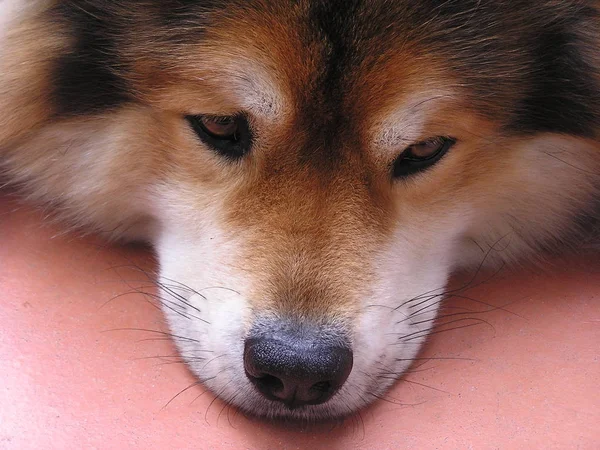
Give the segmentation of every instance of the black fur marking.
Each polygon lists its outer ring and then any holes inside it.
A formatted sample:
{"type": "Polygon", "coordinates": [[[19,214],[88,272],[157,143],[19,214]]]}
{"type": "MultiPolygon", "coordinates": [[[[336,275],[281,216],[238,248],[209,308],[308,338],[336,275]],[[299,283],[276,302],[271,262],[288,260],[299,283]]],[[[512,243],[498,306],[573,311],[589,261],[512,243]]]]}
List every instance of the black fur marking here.
{"type": "Polygon", "coordinates": [[[54,76],[54,105],[56,114],[63,117],[98,113],[115,108],[131,100],[126,80],[117,74],[124,69],[118,60],[116,38],[125,31],[120,29],[119,20],[114,20],[102,6],[88,1],[75,0],[70,2],[60,2],[55,11],[55,18],[68,26],[77,41],[71,51],[57,60],[54,76]]]}
{"type": "Polygon", "coordinates": [[[319,80],[325,93],[331,98],[341,94],[341,88],[340,84],[346,67],[350,65],[355,52],[353,35],[355,31],[356,23],[353,19],[362,2],[361,0],[340,0],[325,2],[314,2],[309,13],[309,23],[317,30],[322,41],[324,52],[323,58],[324,66],[321,80],[319,80]]]}
{"type": "MultiPolygon", "coordinates": [[[[312,105],[306,117],[321,117],[330,130],[342,126],[347,112],[343,106],[356,67],[404,45],[404,41],[413,42],[422,52],[444,62],[467,89],[473,108],[504,115],[495,119],[505,122],[507,131],[518,133],[554,132],[591,136],[600,122],[600,88],[590,63],[581,52],[595,44],[585,39],[597,33],[598,11],[585,1],[567,0],[560,5],[547,0],[538,5],[530,0],[430,0],[393,2],[353,0],[309,0],[306,42],[313,42],[322,47],[321,71],[313,79],[314,85],[305,87],[303,104],[312,105]]],[[[54,18],[64,24],[76,41],[70,52],[56,60],[54,101],[57,113],[62,116],[97,113],[115,108],[133,99],[134,86],[130,86],[125,78],[130,68],[119,54],[125,42],[153,38],[162,46],[147,46],[146,51],[152,53],[156,47],[166,55],[173,55],[169,45],[181,51],[201,37],[205,29],[221,18],[253,8],[265,8],[265,3],[248,0],[132,0],[125,2],[114,0],[61,0],[54,9],[54,18]],[[146,37],[132,34],[132,23],[146,33],[146,37]]]]}
{"type": "Polygon", "coordinates": [[[303,87],[303,91],[298,93],[302,100],[300,113],[311,136],[310,144],[305,146],[298,156],[300,165],[306,165],[318,160],[318,170],[326,173],[334,170],[334,166],[341,162],[339,136],[344,135],[346,140],[350,138],[347,132],[349,116],[344,109],[344,105],[347,83],[346,75],[352,73],[346,69],[353,66],[361,57],[355,43],[358,12],[363,0],[334,0],[324,1],[311,1],[307,16],[308,34],[305,41],[314,43],[314,47],[319,49],[319,62],[310,84],[303,87]],[[318,158],[313,155],[322,152],[323,147],[328,150],[318,158]]]}
{"type": "Polygon", "coordinates": [[[509,128],[521,132],[551,132],[593,137],[599,122],[600,106],[600,88],[595,81],[594,68],[590,66],[580,52],[587,45],[576,34],[578,23],[573,20],[571,24],[563,24],[546,29],[540,36],[533,56],[537,58],[530,76],[531,87],[523,102],[518,108],[509,128]]]}
{"type": "Polygon", "coordinates": [[[598,35],[598,11],[590,1],[565,0],[561,2],[521,0],[422,0],[418,2],[405,3],[407,9],[394,11],[396,24],[404,22],[409,39],[423,46],[424,54],[442,55],[442,61],[447,62],[457,78],[462,79],[472,106],[485,115],[492,111],[503,116],[490,118],[503,121],[507,132],[526,134],[542,132],[564,133],[588,137],[593,137],[600,123],[600,86],[598,82],[598,68],[592,65],[583,52],[596,51],[594,37],[598,35]]]}

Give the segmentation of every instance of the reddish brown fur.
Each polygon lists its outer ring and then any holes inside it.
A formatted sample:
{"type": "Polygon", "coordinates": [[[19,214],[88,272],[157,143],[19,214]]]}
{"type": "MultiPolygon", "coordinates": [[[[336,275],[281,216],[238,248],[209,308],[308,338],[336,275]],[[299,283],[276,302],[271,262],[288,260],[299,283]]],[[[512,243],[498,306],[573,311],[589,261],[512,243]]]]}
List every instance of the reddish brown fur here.
{"type": "MultiPolygon", "coordinates": [[[[328,2],[231,1],[209,13],[205,28],[201,12],[188,21],[162,26],[161,3],[98,2],[108,18],[125,22],[132,27],[114,38],[119,64],[110,67],[127,86],[128,101],[86,113],[60,115],[56,92],[58,55],[78,51],[67,25],[44,14],[53,5],[95,6],[95,2],[41,2],[4,38],[0,30],[0,63],[0,108],[7,113],[0,117],[0,162],[3,176],[36,202],[51,205],[66,221],[119,238],[164,241],[177,246],[165,258],[193,284],[192,289],[211,289],[213,280],[225,285],[232,273],[245,290],[233,299],[251,312],[233,311],[245,331],[264,312],[303,323],[338,325],[346,338],[359,339],[363,374],[377,369],[372,359],[391,355],[395,363],[415,357],[415,345],[401,355],[376,345],[390,340],[391,331],[378,329],[377,319],[400,334],[415,331],[396,327],[401,321],[388,319],[408,299],[395,297],[397,289],[407,296],[442,288],[448,272],[461,265],[523,260],[555,244],[567,245],[583,236],[576,220],[596,218],[600,167],[600,123],[578,133],[551,130],[538,116],[531,122],[542,130],[522,130],[517,112],[533,82],[528,64],[535,51],[499,33],[493,3],[487,2],[489,37],[476,28],[469,48],[444,46],[468,24],[459,13],[445,25],[425,23],[438,33],[431,42],[420,34],[420,23],[398,23],[415,4],[408,1],[361,3],[347,28],[358,36],[353,40],[333,25],[332,37],[316,25],[311,10],[328,2]],[[191,115],[230,115],[246,113],[255,134],[251,152],[237,160],[227,159],[199,139],[184,117],[191,115]],[[453,137],[458,143],[433,167],[409,177],[394,179],[392,167],[400,154],[411,145],[437,136],[453,137]],[[499,79],[478,73],[490,68],[454,58],[459,51],[488,58],[488,40],[506,45],[498,50],[499,79]],[[209,247],[213,232],[224,249],[212,248],[225,263],[202,278],[203,243],[209,247]],[[381,301],[389,308],[385,315],[365,320],[367,306],[381,301]],[[488,258],[485,251],[509,235],[511,242],[488,258]],[[372,346],[368,334],[383,332],[372,346]],[[387,24],[388,4],[396,20],[387,24]],[[399,260],[407,267],[390,267],[399,260]]],[[[502,2],[518,39],[531,36],[553,17],[540,16],[540,24],[523,22],[502,2]]],[[[576,3],[546,2],[559,15],[576,9],[576,3]]],[[[435,310],[415,327],[423,341],[435,310]]],[[[229,317],[220,297],[215,297],[225,332],[229,317]]],[[[574,105],[582,120],[592,122],[587,105],[574,105]]],[[[596,48],[585,52],[593,68],[600,67],[596,48]]],[[[241,334],[219,343],[232,348],[246,337],[241,334]]],[[[533,98],[545,114],[545,98],[533,98]]],[[[240,354],[232,351],[230,364],[239,363],[240,354]]],[[[576,93],[585,92],[586,86],[573,86],[576,93]]],[[[365,403],[354,398],[351,408],[365,403]]]]}

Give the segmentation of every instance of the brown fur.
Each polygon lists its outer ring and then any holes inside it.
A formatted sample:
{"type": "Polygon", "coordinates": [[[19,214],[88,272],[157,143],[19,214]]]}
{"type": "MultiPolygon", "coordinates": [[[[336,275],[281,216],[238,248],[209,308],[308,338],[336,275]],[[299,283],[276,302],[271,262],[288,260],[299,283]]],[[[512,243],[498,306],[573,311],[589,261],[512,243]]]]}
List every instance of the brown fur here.
{"type": "MultiPolygon", "coordinates": [[[[117,239],[141,239],[160,243],[175,234],[182,242],[222,230],[226,262],[219,282],[235,273],[248,284],[242,295],[250,311],[243,324],[248,330],[256,318],[268,313],[302,322],[339,325],[360,344],[366,302],[381,291],[395,246],[412,258],[396,271],[411,280],[463,266],[523,261],[543,256],[543,252],[572,247],[591,232],[588,225],[598,218],[600,176],[600,39],[597,1],[496,2],[348,2],[348,11],[335,8],[336,2],[308,1],[114,2],[11,0],[0,7],[10,19],[0,23],[0,175],[32,201],[48,206],[67,223],[117,239]],[[247,111],[256,134],[250,154],[238,161],[228,161],[199,141],[184,119],[190,114],[230,115],[247,111]],[[397,158],[409,145],[438,136],[452,136],[458,143],[433,167],[411,177],[394,180],[390,174],[397,158]],[[504,239],[503,252],[487,252],[504,239]],[[444,270],[430,266],[440,260],[444,270]],[[443,233],[454,233],[440,244],[443,233]]],[[[240,405],[265,415],[267,408],[240,405]]],[[[169,254],[166,265],[179,261],[169,254]]]]}

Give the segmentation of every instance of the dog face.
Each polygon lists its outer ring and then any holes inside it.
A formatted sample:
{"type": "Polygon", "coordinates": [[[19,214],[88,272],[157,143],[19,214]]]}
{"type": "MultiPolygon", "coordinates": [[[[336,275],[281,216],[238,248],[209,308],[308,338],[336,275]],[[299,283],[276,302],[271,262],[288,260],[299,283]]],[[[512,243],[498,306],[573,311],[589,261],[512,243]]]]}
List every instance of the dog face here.
{"type": "Polygon", "coordinates": [[[11,178],[25,185],[31,197],[63,203],[65,216],[119,236],[140,236],[153,241],[161,263],[159,286],[165,312],[179,349],[194,373],[219,396],[254,414],[314,419],[350,414],[378,397],[407,369],[433,326],[448,275],[458,267],[513,261],[580,234],[584,218],[593,217],[598,171],[598,55],[586,52],[598,37],[596,11],[578,2],[548,3],[546,11],[530,2],[437,2],[203,1],[139,2],[57,2],[25,14],[22,23],[46,24],[62,53],[36,76],[47,84],[48,99],[38,101],[49,116],[29,119],[37,132],[24,139],[7,134],[4,167],[11,178]]]}

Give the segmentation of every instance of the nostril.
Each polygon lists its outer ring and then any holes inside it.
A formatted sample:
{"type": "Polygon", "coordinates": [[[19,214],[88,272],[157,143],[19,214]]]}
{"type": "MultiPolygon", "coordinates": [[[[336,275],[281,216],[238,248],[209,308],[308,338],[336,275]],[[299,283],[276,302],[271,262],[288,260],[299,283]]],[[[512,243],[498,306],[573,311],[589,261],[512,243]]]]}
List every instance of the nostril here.
{"type": "Polygon", "coordinates": [[[262,391],[265,391],[273,393],[281,391],[284,389],[284,385],[282,381],[278,378],[272,375],[266,374],[258,377],[248,376],[262,391]]]}
{"type": "Polygon", "coordinates": [[[332,388],[332,383],[329,381],[322,381],[314,384],[310,387],[310,390],[315,391],[319,393],[328,393],[332,388]]]}

